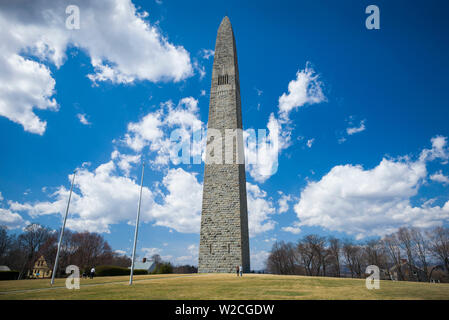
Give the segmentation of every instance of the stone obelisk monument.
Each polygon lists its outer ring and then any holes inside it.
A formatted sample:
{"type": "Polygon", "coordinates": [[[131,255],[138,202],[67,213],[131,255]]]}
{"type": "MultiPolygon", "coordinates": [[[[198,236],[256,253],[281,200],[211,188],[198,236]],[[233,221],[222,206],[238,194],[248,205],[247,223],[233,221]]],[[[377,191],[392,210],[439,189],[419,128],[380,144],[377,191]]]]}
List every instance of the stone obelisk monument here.
{"type": "Polygon", "coordinates": [[[232,147],[231,152],[225,150],[229,145],[226,137],[226,132],[236,132],[242,129],[242,122],[239,78],[236,47],[233,30],[229,18],[225,17],[221,23],[217,35],[212,76],[208,125],[208,131],[204,177],[198,272],[235,272],[237,266],[242,266],[244,272],[250,272],[247,202],[245,169],[243,153],[243,138],[241,134],[236,134],[231,140],[232,147]],[[222,134],[222,159],[218,164],[216,159],[218,150],[208,151],[209,146],[213,141],[217,142],[217,137],[212,135],[212,130],[222,134]]]}

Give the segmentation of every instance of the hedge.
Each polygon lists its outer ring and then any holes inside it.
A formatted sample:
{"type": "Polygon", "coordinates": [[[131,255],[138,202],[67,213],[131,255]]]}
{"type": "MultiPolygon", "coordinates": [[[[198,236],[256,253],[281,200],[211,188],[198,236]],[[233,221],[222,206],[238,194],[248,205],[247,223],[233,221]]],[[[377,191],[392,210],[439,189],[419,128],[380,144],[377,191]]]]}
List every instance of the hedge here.
{"type": "Polygon", "coordinates": [[[14,280],[18,279],[19,273],[18,271],[0,271],[0,280],[14,280]]]}
{"type": "MultiPolygon", "coordinates": [[[[95,275],[98,276],[113,276],[126,275],[130,275],[130,269],[123,267],[114,266],[110,266],[104,265],[106,266],[98,266],[96,269],[95,275]]],[[[133,273],[135,275],[139,275],[148,274],[147,270],[143,269],[135,269],[133,273]]]]}

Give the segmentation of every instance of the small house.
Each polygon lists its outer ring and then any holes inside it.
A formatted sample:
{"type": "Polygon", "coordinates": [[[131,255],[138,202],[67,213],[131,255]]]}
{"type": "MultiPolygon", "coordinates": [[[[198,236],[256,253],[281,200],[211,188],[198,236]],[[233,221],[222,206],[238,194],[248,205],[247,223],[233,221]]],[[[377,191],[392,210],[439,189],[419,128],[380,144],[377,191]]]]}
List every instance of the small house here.
{"type": "MultiPolygon", "coordinates": [[[[135,261],[134,266],[134,270],[147,270],[149,274],[150,273],[153,272],[156,268],[157,264],[153,260],[145,258],[143,258],[142,261],[135,261]]],[[[131,268],[130,266],[129,269],[131,268]]]]}
{"type": "Polygon", "coordinates": [[[35,262],[33,267],[31,271],[28,272],[28,277],[33,278],[46,278],[51,277],[52,273],[52,271],[49,267],[44,257],[45,256],[40,256],[35,262]]]}

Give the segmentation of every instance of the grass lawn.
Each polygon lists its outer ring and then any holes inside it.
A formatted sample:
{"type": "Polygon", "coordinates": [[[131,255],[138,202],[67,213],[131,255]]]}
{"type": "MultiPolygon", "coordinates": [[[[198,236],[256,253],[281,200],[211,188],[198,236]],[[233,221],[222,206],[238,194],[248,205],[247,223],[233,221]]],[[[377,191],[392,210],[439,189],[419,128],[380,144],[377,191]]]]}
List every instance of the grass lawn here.
{"type": "Polygon", "coordinates": [[[65,279],[57,279],[53,288],[49,285],[50,279],[7,281],[0,281],[0,299],[146,299],[223,299],[240,300],[263,299],[278,299],[282,300],[293,299],[444,299],[449,300],[449,284],[438,284],[407,282],[381,281],[379,290],[366,290],[364,279],[349,279],[318,277],[247,274],[240,278],[233,274],[194,274],[186,275],[172,274],[170,275],[143,275],[135,276],[133,286],[128,285],[129,276],[103,277],[98,277],[92,280],[88,279],[80,279],[81,288],[77,290],[69,290],[65,288],[65,279]]]}

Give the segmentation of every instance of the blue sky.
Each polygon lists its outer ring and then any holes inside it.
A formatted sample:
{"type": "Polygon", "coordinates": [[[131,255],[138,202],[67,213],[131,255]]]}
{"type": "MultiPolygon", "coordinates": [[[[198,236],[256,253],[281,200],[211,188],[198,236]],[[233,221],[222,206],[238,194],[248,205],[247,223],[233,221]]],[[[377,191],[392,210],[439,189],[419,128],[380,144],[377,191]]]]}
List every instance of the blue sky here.
{"type": "Polygon", "coordinates": [[[290,134],[278,156],[278,171],[261,179],[249,167],[247,172],[252,268],[260,268],[274,240],[294,241],[311,232],[361,240],[391,232],[401,226],[430,227],[447,223],[449,216],[448,124],[449,24],[445,16],[449,6],[446,1],[302,1],[268,2],[142,1],[116,0],[107,2],[72,1],[48,7],[43,1],[33,1],[33,5],[0,4],[1,43],[0,78],[4,89],[0,91],[0,151],[0,221],[16,233],[27,222],[37,222],[55,228],[60,226],[73,170],[79,170],[68,226],[77,231],[86,230],[102,232],[114,249],[130,253],[137,202],[141,155],[150,165],[146,168],[142,222],[140,226],[138,252],[141,256],[156,253],[175,263],[196,263],[204,164],[178,165],[166,160],[167,139],[172,130],[180,127],[189,132],[185,119],[206,127],[213,56],[207,57],[214,48],[217,29],[223,16],[229,15],[235,33],[239,65],[244,129],[267,128],[271,114],[282,134],[290,134]],[[80,10],[80,30],[66,30],[65,6],[76,3],[80,10]],[[367,30],[365,9],[370,3],[380,7],[380,30],[367,30]],[[282,108],[287,108],[287,122],[282,123],[282,108]]]}

